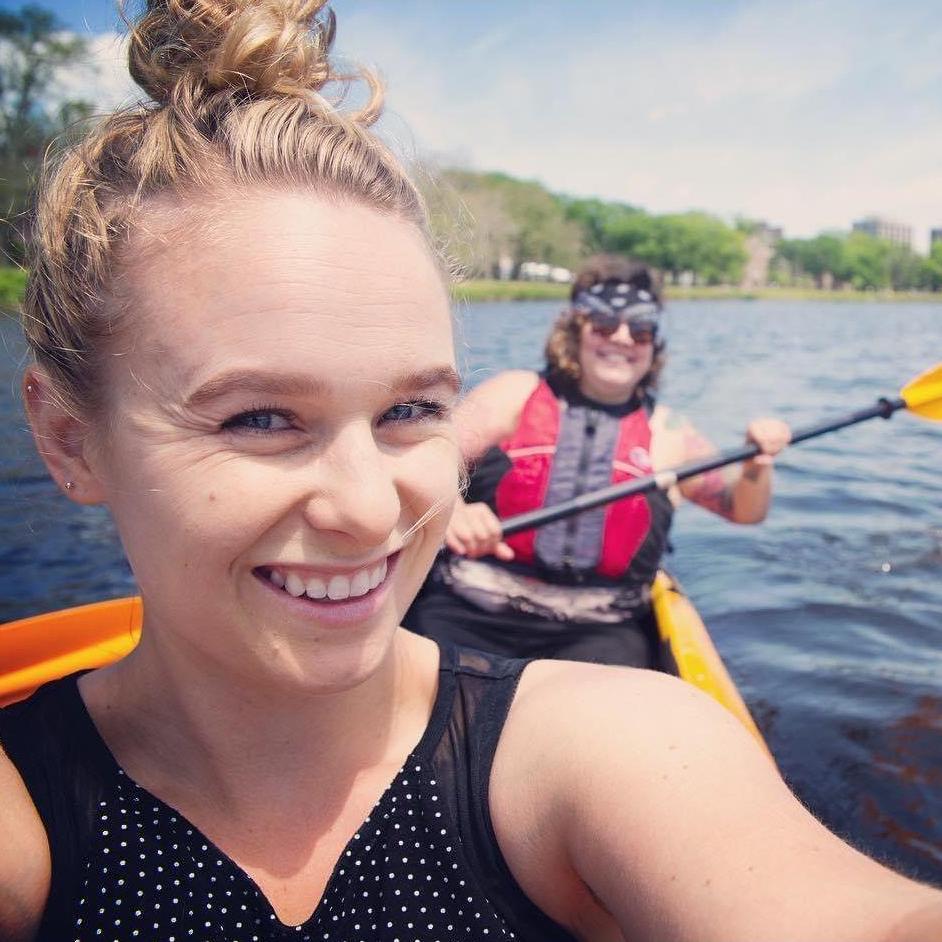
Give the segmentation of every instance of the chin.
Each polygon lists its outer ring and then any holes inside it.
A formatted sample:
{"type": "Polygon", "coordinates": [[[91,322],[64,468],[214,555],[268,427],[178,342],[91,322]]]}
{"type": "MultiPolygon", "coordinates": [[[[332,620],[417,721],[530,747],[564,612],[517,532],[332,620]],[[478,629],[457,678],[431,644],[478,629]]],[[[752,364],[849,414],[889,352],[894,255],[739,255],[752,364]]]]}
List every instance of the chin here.
{"type": "Polygon", "coordinates": [[[628,396],[632,393],[640,378],[632,373],[626,373],[622,371],[615,371],[602,374],[597,377],[597,384],[601,387],[605,387],[611,394],[628,396]]]}
{"type": "Polygon", "coordinates": [[[313,644],[299,649],[295,644],[277,653],[277,665],[269,664],[269,671],[280,688],[292,687],[304,695],[325,695],[341,693],[357,687],[371,678],[382,666],[391,653],[396,626],[385,626],[356,642],[352,639],[340,644],[313,644]]]}

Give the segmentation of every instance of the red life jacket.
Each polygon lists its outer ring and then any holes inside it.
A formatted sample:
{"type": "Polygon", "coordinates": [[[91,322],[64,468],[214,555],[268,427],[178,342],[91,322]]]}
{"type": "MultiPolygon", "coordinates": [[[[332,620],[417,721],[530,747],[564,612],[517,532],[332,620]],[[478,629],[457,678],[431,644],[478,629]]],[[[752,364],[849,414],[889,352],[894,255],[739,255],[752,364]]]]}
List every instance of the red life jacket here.
{"type": "MultiPolygon", "coordinates": [[[[652,474],[650,453],[651,434],[648,411],[643,405],[621,417],[590,405],[572,404],[558,397],[543,378],[525,404],[517,429],[500,446],[512,465],[499,482],[495,495],[497,513],[501,518],[548,506],[597,488],[652,474]]],[[[592,573],[613,579],[622,578],[651,530],[652,511],[644,495],[638,495],[532,530],[513,535],[507,539],[519,563],[539,563],[546,569],[572,574],[592,573]]]]}

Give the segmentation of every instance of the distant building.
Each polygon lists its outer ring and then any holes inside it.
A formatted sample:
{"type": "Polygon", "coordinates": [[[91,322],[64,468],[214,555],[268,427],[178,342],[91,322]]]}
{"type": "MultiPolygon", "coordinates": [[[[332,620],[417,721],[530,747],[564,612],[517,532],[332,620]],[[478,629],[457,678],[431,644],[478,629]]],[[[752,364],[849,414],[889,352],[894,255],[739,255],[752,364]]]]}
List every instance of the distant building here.
{"type": "Polygon", "coordinates": [[[744,245],[747,255],[740,286],[745,289],[764,287],[768,284],[770,264],[775,252],[775,246],[783,237],[782,228],[770,226],[764,222],[758,222],[746,238],[744,245]]]}
{"type": "Polygon", "coordinates": [[[911,248],[913,235],[912,227],[877,216],[869,216],[852,224],[853,231],[863,232],[872,236],[883,239],[907,248],[911,248]]]}
{"type": "Polygon", "coordinates": [[[767,244],[773,246],[783,239],[783,228],[769,225],[763,221],[755,231],[767,244]]]}
{"type": "Polygon", "coordinates": [[[934,228],[930,230],[930,247],[937,242],[942,242],[942,228],[934,228]]]}

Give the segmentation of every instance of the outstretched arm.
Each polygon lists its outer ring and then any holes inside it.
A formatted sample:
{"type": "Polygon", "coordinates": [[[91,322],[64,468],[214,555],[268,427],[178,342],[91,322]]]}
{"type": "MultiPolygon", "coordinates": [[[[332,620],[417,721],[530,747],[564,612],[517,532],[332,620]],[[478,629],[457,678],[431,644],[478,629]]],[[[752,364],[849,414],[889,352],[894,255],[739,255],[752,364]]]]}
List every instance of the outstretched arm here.
{"type": "Polygon", "coordinates": [[[696,690],[678,680],[649,672],[539,662],[527,669],[501,742],[492,780],[495,827],[511,868],[535,902],[582,937],[605,937],[607,918],[629,939],[747,942],[766,938],[794,942],[917,942],[942,937],[942,894],[901,877],[859,853],[826,830],[792,796],[771,763],[732,716],[696,690]],[[522,776],[514,805],[501,798],[510,776],[522,776]]]}

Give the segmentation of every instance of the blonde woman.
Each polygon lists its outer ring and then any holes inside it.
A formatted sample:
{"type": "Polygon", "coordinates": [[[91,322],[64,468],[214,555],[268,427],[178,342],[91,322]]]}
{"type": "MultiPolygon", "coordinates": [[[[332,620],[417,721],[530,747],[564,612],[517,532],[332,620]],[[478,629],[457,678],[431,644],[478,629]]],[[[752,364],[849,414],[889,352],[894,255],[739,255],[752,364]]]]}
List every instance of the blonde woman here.
{"type": "Polygon", "coordinates": [[[68,499],[111,509],[144,598],[144,632],[135,652],[110,667],[64,678],[0,713],[0,937],[7,942],[98,939],[221,942],[499,939],[927,939],[942,929],[942,896],[876,865],[836,839],[804,811],[737,723],[672,677],[558,662],[512,662],[436,644],[399,626],[439,546],[458,487],[459,459],[451,418],[457,385],[447,291],[426,235],[421,204],[403,171],[367,128],[381,108],[378,91],[360,113],[339,113],[324,100],[332,22],[313,0],[151,0],[132,40],[132,71],[153,102],[107,119],[43,183],[24,324],[36,359],[24,375],[24,394],[38,448],[68,499]]]}

